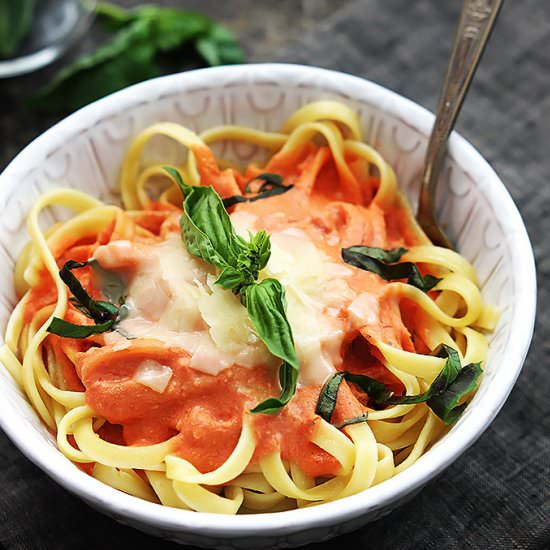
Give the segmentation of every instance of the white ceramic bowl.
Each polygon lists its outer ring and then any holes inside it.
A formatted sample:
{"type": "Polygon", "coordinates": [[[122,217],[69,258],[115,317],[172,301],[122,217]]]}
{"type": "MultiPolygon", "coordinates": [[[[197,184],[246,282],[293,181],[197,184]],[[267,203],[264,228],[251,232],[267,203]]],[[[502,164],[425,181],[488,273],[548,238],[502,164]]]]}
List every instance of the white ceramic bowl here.
{"type": "MultiPolygon", "coordinates": [[[[294,546],[327,539],[379,518],[406,501],[459,456],[486,429],[504,403],[520,371],[531,339],[535,312],[536,280],[531,246],[520,215],[501,181],[486,161],[459,134],[452,135],[440,186],[439,214],[461,251],[477,268],[485,300],[499,307],[502,319],[489,337],[490,349],[483,380],[470,406],[450,432],[405,472],[362,493],[335,502],[299,510],[269,514],[232,517],[184,511],[153,504],[115,490],[81,472],[58,451],[53,440],[6,371],[0,366],[0,425],[24,454],[55,480],[95,508],[124,523],[147,532],[184,543],[217,548],[272,548],[294,546]]],[[[0,269],[2,284],[0,291],[0,330],[2,335],[14,303],[12,270],[15,256],[27,240],[24,221],[27,212],[40,193],[57,186],[80,188],[105,201],[118,202],[117,174],[126,145],[139,130],[159,120],[179,122],[198,132],[218,124],[238,124],[276,131],[289,114],[308,101],[331,98],[346,102],[358,111],[367,142],[379,149],[396,171],[401,189],[415,202],[426,142],[434,116],[419,106],[378,85],[345,74],[304,66],[265,64],[206,69],[155,79],[123,90],[82,109],[44,133],[19,154],[0,177],[0,269]]],[[[220,144],[220,154],[247,162],[261,152],[246,144],[220,144]]],[[[173,160],[177,152],[172,143],[158,143],[148,152],[152,160],[162,150],[163,161],[173,160]]],[[[67,214],[55,209],[43,221],[48,224],[67,214]]]]}

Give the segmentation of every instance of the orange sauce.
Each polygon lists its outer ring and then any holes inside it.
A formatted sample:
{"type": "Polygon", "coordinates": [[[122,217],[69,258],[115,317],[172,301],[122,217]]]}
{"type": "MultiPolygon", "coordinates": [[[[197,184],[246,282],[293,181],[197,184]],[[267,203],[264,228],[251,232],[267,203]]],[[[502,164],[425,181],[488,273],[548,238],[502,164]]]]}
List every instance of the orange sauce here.
{"type": "MultiPolygon", "coordinates": [[[[121,345],[105,345],[102,334],[81,341],[49,335],[48,341],[62,370],[62,384],[69,389],[86,389],[86,402],[109,423],[99,433],[108,440],[119,440],[127,445],[148,445],[177,436],[176,454],[190,461],[203,473],[217,468],[228,458],[237,443],[245,417],[252,423],[257,443],[252,463],[274,450],[280,450],[283,459],[294,462],[308,475],[318,477],[336,474],[339,468],[337,460],[310,441],[320,421],[315,409],[321,386],[302,386],[288,405],[275,415],[262,414],[252,415],[248,411],[265,398],[279,394],[276,370],[262,365],[250,368],[234,365],[215,376],[192,369],[189,365],[190,356],[179,348],[172,348],[156,340],[136,339],[121,345]],[[143,360],[154,360],[172,369],[172,377],[162,394],[133,379],[143,360]]],[[[296,187],[280,196],[235,206],[235,210],[245,210],[257,216],[261,226],[269,231],[287,227],[296,227],[306,231],[316,245],[334,259],[340,259],[340,248],[357,244],[386,247],[415,245],[416,237],[408,222],[408,214],[400,205],[384,213],[379,207],[346,202],[362,193],[364,202],[370,202],[379,180],[361,172],[360,162],[353,158],[347,159],[351,168],[346,174],[338,173],[327,148],[309,145],[301,151],[274,156],[264,171],[282,174],[286,183],[296,187]]],[[[404,392],[403,384],[385,368],[376,349],[368,343],[370,338],[379,337],[403,349],[415,351],[413,336],[422,330],[421,323],[413,319],[420,313],[410,304],[406,305],[403,318],[398,304],[381,298],[378,303],[380,314],[378,322],[359,331],[350,327],[341,350],[342,369],[368,375],[387,384],[397,395],[404,392]]],[[[81,261],[90,257],[99,245],[118,239],[159,241],[169,231],[179,231],[173,209],[151,202],[149,208],[130,217],[120,217],[92,242],[70,242],[56,254],[59,266],[69,259],[81,261]]],[[[253,167],[248,168],[245,178],[232,170],[218,170],[209,149],[195,148],[202,183],[213,185],[223,197],[243,193],[244,181],[260,172],[253,167]]],[[[362,390],[343,382],[332,421],[336,423],[361,414],[371,405],[362,390]]],[[[44,305],[55,303],[57,296],[50,276],[44,273],[38,286],[31,290],[26,300],[25,317],[26,322],[44,305]]],[[[357,293],[368,291],[378,296],[386,283],[374,274],[355,269],[348,283],[357,293]]],[[[75,273],[85,288],[96,298],[102,295],[94,286],[88,267],[75,273]]],[[[83,323],[90,322],[70,304],[65,319],[83,323]]]]}

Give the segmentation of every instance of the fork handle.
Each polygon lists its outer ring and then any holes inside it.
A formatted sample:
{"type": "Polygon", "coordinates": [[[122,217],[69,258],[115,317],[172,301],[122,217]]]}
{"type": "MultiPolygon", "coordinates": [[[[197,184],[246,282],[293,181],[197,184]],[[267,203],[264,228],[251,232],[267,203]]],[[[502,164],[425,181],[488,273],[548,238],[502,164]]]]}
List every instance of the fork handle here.
{"type": "Polygon", "coordinates": [[[446,151],[447,141],[452,130],[469,87],[501,7],[503,0],[464,0],[460,19],[454,41],[447,71],[441,90],[434,124],[427,148],[421,185],[417,218],[420,224],[434,243],[453,248],[442,231],[438,227],[434,212],[435,192],[437,181],[446,151]]]}

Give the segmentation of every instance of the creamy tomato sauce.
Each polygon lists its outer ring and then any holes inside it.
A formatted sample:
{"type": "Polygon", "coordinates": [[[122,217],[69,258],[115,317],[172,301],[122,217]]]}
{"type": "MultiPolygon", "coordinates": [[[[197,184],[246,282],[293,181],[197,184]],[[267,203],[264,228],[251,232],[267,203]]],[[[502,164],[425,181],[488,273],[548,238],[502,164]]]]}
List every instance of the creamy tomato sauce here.
{"type": "MultiPolygon", "coordinates": [[[[348,266],[341,259],[341,248],[358,244],[387,248],[416,244],[415,232],[409,227],[407,211],[398,207],[386,213],[379,208],[346,202],[348,190],[332,185],[337,176],[325,148],[313,149],[298,163],[276,156],[265,170],[283,175],[295,187],[282,195],[236,206],[231,211],[232,223],[240,234],[265,228],[271,235],[272,254],[264,275],[278,278],[284,286],[301,371],[298,390],[291,402],[276,415],[248,413],[257,403],[278,393],[278,363],[255,333],[237,296],[214,285],[214,268],[189,255],[178,233],[181,210],[151,202],[150,209],[131,216],[122,215],[93,242],[68,243],[57,255],[59,267],[69,259],[81,261],[94,257],[102,267],[116,272],[127,284],[129,315],[121,325],[129,339],[115,331],[80,340],[49,335],[47,340],[59,366],[56,376],[62,388],[85,390],[87,403],[108,422],[100,434],[117,433],[126,445],[146,445],[177,437],[176,454],[192,462],[203,473],[222,465],[236,446],[244,418],[253,424],[257,445],[252,462],[279,448],[283,459],[292,461],[313,478],[338,473],[339,461],[309,441],[321,420],[314,411],[322,383],[338,369],[365,374],[384,382],[399,395],[404,392],[403,384],[386,369],[369,339],[377,338],[393,346],[412,351],[424,344],[416,337],[423,315],[410,304],[403,306],[385,294],[386,282],[374,274],[348,266]]],[[[244,177],[233,171],[221,172],[210,163],[207,150],[199,150],[199,167],[203,181],[212,184],[222,196],[243,192],[244,182],[258,173],[251,168],[244,177]]],[[[361,414],[372,406],[364,392],[343,382],[333,418],[336,423],[361,414]]],[[[35,312],[56,299],[51,280],[45,273],[41,284],[32,289],[26,301],[25,318],[30,320],[35,312]]],[[[102,295],[90,267],[74,272],[88,292],[99,299],[102,295]]],[[[91,321],[70,304],[64,319],[85,325],[91,321]]],[[[369,202],[376,180],[363,184],[365,202],[369,202]]]]}

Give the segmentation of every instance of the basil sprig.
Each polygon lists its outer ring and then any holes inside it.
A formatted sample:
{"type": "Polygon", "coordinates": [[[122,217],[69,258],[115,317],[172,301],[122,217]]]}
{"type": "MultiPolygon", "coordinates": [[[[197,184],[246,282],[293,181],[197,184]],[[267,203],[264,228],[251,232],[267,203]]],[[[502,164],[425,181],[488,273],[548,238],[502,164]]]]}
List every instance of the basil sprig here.
{"type": "Polygon", "coordinates": [[[428,274],[423,277],[416,264],[409,262],[396,263],[408,250],[402,247],[386,250],[378,247],[360,246],[353,246],[348,248],[343,248],[341,252],[343,260],[349,264],[364,270],[373,272],[388,281],[397,280],[406,278],[408,283],[416,287],[425,292],[431,290],[441,279],[428,274]]]}
{"type": "Polygon", "coordinates": [[[123,294],[124,288],[122,280],[115,274],[104,269],[94,260],[80,262],[69,260],[64,264],[59,273],[60,277],[67,286],[72,295],[71,302],[78,310],[94,321],[94,325],[79,325],[54,317],[47,329],[48,332],[64,337],[75,338],[85,338],[95,334],[106,332],[113,329],[115,325],[127,315],[127,307],[123,304],[124,298],[123,294]],[[98,271],[98,275],[106,284],[104,292],[111,301],[94,300],[87,292],[71,270],[83,268],[89,265],[98,271]],[[113,302],[118,301],[118,306],[113,302]]]}
{"type": "MultiPolygon", "coordinates": [[[[34,97],[31,104],[41,110],[54,113],[74,110],[110,93],[167,71],[180,70],[186,65],[197,63],[197,55],[208,65],[212,66],[244,62],[244,54],[232,32],[206,15],[192,11],[153,5],[143,5],[129,10],[108,2],[97,2],[96,14],[109,35],[104,43],[91,53],[83,55],[57,73],[47,86],[34,97]]],[[[24,6],[32,4],[31,0],[0,0],[0,32],[9,26],[19,11],[18,20],[23,18],[24,6]],[[7,10],[15,14],[4,22],[2,13],[7,10]]],[[[0,40],[0,55],[4,49],[0,40]]],[[[19,33],[15,28],[9,34],[19,33]]]]}
{"type": "Polygon", "coordinates": [[[184,196],[184,213],[180,220],[181,235],[189,253],[222,270],[215,283],[239,295],[258,334],[270,352],[283,361],[279,371],[281,393],[279,397],[270,397],[252,409],[252,413],[276,413],[289,402],[296,391],[299,364],[294,345],[292,331],[285,312],[285,291],[277,279],[267,279],[257,282],[260,270],[266,266],[271,253],[269,236],[264,230],[251,235],[248,241],[236,234],[222,199],[211,186],[190,186],[184,183],[179,172],[171,167],[164,167],[181,189],[184,196]]]}
{"type": "Polygon", "coordinates": [[[284,185],[282,175],[271,173],[263,173],[260,174],[245,186],[245,193],[251,193],[250,184],[254,181],[260,180],[264,182],[260,186],[256,192],[256,194],[250,197],[247,196],[237,195],[229,197],[223,199],[223,203],[226,209],[238,203],[251,202],[283,194],[293,188],[293,185],[284,185]]]}
{"type": "MultiPolygon", "coordinates": [[[[382,405],[415,404],[425,402],[440,419],[447,424],[452,424],[458,419],[467,406],[469,402],[460,403],[463,397],[475,388],[482,371],[479,363],[470,363],[462,368],[459,356],[457,351],[444,344],[438,356],[447,358],[444,367],[428,389],[421,394],[409,396],[395,396],[383,383],[365,375],[351,373],[344,371],[333,374],[327,381],[321,390],[316,409],[318,415],[330,422],[335,408],[339,389],[343,379],[358,385],[375,402],[382,405]]],[[[366,416],[346,421],[343,425],[366,420],[366,416]]]]}

